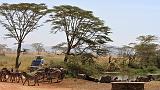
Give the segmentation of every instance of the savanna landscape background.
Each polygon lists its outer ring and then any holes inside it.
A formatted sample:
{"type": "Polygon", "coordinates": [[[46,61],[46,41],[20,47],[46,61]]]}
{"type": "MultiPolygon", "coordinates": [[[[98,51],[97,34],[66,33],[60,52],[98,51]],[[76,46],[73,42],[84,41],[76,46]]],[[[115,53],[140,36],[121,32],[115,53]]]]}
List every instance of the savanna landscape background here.
{"type": "Polygon", "coordinates": [[[10,90],[8,86],[10,86],[18,90],[42,90],[47,90],[51,89],[60,90],[98,90],[96,89],[105,90],[111,90],[111,83],[99,83],[100,79],[104,76],[118,77],[118,80],[123,81],[134,81],[138,77],[145,77],[148,75],[155,75],[154,80],[150,82],[146,82],[145,86],[145,90],[160,90],[160,51],[159,36],[160,36],[158,23],[159,17],[156,16],[160,14],[157,3],[158,4],[159,2],[155,0],[155,1],[151,3],[148,1],[140,1],[130,2],[126,1],[120,2],[106,2],[104,3],[100,2],[76,1],[53,2],[54,5],[50,4],[53,1],[17,1],[16,2],[10,1],[6,2],[2,2],[0,6],[0,22],[1,28],[0,32],[1,37],[0,46],[0,69],[5,68],[18,70],[22,72],[29,72],[29,67],[37,55],[43,56],[45,62],[42,68],[64,68],[66,71],[65,78],[62,82],[58,83],[54,83],[50,85],[43,83],[39,86],[31,87],[23,86],[20,84],[0,82],[0,89],[10,90]],[[79,75],[83,75],[82,74],[92,78],[99,81],[91,81],[87,80],[79,79],[79,75]],[[105,3],[110,6],[107,7],[105,3]],[[94,8],[96,4],[97,8],[94,8]],[[19,86],[18,88],[15,86],[19,86]],[[122,3],[123,5],[119,4],[122,3]]]}

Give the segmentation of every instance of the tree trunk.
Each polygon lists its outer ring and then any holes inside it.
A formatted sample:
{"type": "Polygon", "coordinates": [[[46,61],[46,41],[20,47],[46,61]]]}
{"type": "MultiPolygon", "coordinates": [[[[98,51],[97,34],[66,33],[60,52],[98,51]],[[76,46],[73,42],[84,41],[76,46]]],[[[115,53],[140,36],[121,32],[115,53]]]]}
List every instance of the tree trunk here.
{"type": "Polygon", "coordinates": [[[38,51],[37,54],[40,55],[40,51],[38,51]]]}
{"type": "Polygon", "coordinates": [[[65,55],[64,62],[67,62],[68,60],[68,56],[70,53],[71,48],[69,46],[65,55]]]}
{"type": "Polygon", "coordinates": [[[19,60],[19,59],[21,52],[21,43],[23,42],[19,42],[18,45],[17,52],[16,61],[15,68],[18,69],[20,65],[19,60]]]}

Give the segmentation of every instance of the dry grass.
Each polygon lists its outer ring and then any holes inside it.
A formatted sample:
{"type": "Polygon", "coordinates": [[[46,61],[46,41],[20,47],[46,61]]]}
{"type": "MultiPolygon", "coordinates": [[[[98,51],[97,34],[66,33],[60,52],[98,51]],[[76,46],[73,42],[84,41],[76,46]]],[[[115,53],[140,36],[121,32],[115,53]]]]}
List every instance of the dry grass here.
{"type": "MultiPolygon", "coordinates": [[[[6,67],[9,68],[14,68],[15,66],[15,64],[16,54],[6,54],[6,56],[0,56],[0,68],[6,67]]],[[[33,59],[34,61],[36,54],[21,54],[20,58],[19,60],[21,61],[21,65],[19,69],[22,70],[27,70],[28,66],[30,66],[33,59]]],[[[64,58],[64,55],[57,55],[51,54],[49,55],[45,53],[44,52],[42,56],[43,56],[46,63],[49,64],[51,61],[56,62],[62,62],[64,58]]],[[[100,64],[104,64],[108,62],[108,57],[100,57],[98,58],[97,58],[96,62],[100,64]]]]}
{"type": "MultiPolygon", "coordinates": [[[[0,68],[6,67],[9,68],[14,68],[15,64],[16,55],[14,54],[8,54],[5,56],[0,56],[0,68]]],[[[21,61],[21,65],[19,69],[22,70],[27,70],[27,69],[31,64],[32,60],[34,60],[36,55],[32,54],[34,55],[26,55],[28,54],[24,55],[26,54],[22,55],[24,54],[21,55],[19,60],[21,61]]],[[[45,63],[48,64],[52,61],[57,62],[59,62],[63,60],[64,56],[65,55],[50,55],[50,56],[43,54],[45,55],[41,55],[44,56],[45,63]]]]}

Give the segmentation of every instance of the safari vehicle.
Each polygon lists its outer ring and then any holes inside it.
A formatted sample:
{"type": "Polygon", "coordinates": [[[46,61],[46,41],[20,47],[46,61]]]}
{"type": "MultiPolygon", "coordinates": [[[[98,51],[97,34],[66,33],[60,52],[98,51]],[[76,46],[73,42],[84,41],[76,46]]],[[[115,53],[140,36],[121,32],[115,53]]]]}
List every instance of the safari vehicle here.
{"type": "Polygon", "coordinates": [[[38,55],[37,57],[36,55],[36,59],[32,61],[31,66],[29,66],[29,68],[30,72],[34,71],[43,67],[44,65],[44,60],[42,56],[38,55]]]}

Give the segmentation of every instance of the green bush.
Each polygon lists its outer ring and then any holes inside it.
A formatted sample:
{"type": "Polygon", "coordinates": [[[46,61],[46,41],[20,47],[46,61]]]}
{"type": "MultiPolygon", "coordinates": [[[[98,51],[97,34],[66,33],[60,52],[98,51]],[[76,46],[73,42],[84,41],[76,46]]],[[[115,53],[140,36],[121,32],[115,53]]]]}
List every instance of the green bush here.
{"type": "Polygon", "coordinates": [[[115,71],[119,71],[120,69],[120,67],[115,63],[110,63],[108,66],[107,71],[111,72],[115,71]]]}
{"type": "MultiPolygon", "coordinates": [[[[87,62],[87,59],[85,57],[81,58],[81,56],[71,56],[66,64],[68,72],[69,75],[75,77],[79,74],[82,73],[90,76],[90,75],[94,76],[94,75],[98,74],[101,68],[100,66],[94,63],[86,63],[85,64],[81,61],[86,61],[87,62]],[[84,59],[86,60],[83,60],[84,59]]],[[[90,61],[90,58],[89,59],[90,61]]]]}
{"type": "Polygon", "coordinates": [[[129,68],[133,68],[138,69],[140,68],[140,65],[136,63],[129,63],[128,66],[129,68]]]}
{"type": "Polygon", "coordinates": [[[73,62],[68,62],[67,64],[66,62],[67,69],[69,76],[76,77],[79,72],[80,72],[81,68],[79,64],[71,63],[73,62]]]}
{"type": "Polygon", "coordinates": [[[144,69],[146,72],[153,73],[157,73],[155,72],[159,69],[158,68],[154,66],[150,66],[144,69]]]}
{"type": "Polygon", "coordinates": [[[105,72],[107,67],[107,64],[101,64],[103,65],[97,64],[94,65],[94,66],[96,70],[98,70],[99,73],[105,72]]]}
{"type": "Polygon", "coordinates": [[[49,66],[49,67],[60,68],[66,68],[66,64],[65,66],[64,62],[58,62],[50,61],[49,66]]]}
{"type": "Polygon", "coordinates": [[[64,63],[65,62],[57,62],[51,61],[50,63],[50,67],[58,67],[56,68],[62,67],[66,69],[67,69],[67,76],[70,77],[77,77],[78,74],[85,74],[91,76],[89,75],[93,76],[97,76],[103,72],[105,71],[105,67],[104,67],[101,65],[93,62],[95,61],[90,57],[88,58],[89,57],[84,57],[87,55],[83,55],[83,57],[80,55],[76,55],[78,56],[69,56],[68,62],[64,63]]]}
{"type": "Polygon", "coordinates": [[[147,74],[147,71],[143,69],[135,69],[134,72],[134,74],[139,75],[143,75],[147,74]]]}
{"type": "Polygon", "coordinates": [[[148,66],[147,68],[137,69],[133,68],[135,69],[131,68],[129,69],[128,72],[136,75],[147,75],[149,73],[156,73],[158,71],[157,67],[153,66],[148,66]]]}

